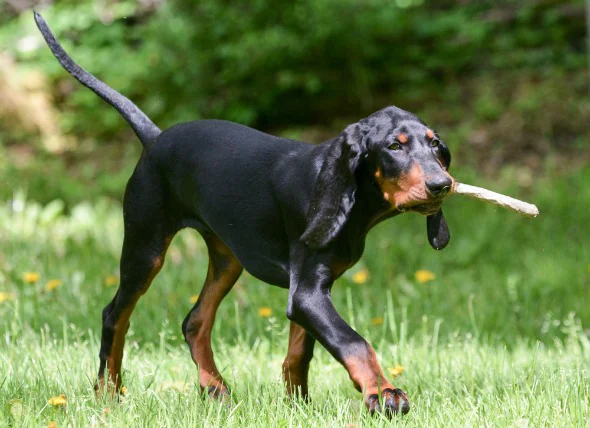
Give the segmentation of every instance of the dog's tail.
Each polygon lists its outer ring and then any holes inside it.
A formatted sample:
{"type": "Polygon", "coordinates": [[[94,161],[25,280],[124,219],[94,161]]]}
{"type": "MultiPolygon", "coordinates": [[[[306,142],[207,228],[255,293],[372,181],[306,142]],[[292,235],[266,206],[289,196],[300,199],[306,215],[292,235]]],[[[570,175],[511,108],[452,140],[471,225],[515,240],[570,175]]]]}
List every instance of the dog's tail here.
{"type": "Polygon", "coordinates": [[[46,42],[54,55],[63,67],[82,84],[90,89],[116,109],[125,118],[137,135],[144,147],[155,139],[162,132],[136,105],[127,98],[116,91],[76,64],[65,51],[52,33],[45,20],[40,14],[35,11],[34,15],[36,23],[46,42]]]}

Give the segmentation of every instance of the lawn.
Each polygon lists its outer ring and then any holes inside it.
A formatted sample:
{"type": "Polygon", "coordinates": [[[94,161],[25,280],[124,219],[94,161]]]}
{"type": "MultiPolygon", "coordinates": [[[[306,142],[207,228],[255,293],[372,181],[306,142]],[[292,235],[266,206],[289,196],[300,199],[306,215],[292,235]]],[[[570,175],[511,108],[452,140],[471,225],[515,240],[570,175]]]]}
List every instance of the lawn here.
{"type": "MultiPolygon", "coordinates": [[[[96,425],[119,426],[379,426],[391,424],[383,418],[368,416],[345,371],[324,350],[317,346],[310,377],[311,403],[286,400],[280,378],[281,364],[287,347],[286,292],[266,285],[245,274],[223,302],[213,334],[213,345],[218,365],[233,389],[230,403],[220,404],[199,395],[197,375],[179,327],[199,292],[207,267],[205,246],[197,234],[186,229],[173,240],[164,269],[137,306],[127,338],[123,377],[127,393],[118,403],[105,397],[96,398],[92,387],[98,367],[98,347],[101,311],[116,290],[118,257],[122,240],[122,222],[120,204],[102,198],[66,209],[59,200],[41,206],[17,191],[12,200],[0,206],[0,426],[96,425]]],[[[590,342],[587,329],[590,324],[590,259],[588,211],[590,167],[561,174],[555,171],[535,180],[533,188],[516,186],[517,172],[506,170],[497,181],[487,182],[464,170],[460,176],[466,182],[481,185],[536,202],[542,216],[533,220],[455,196],[444,205],[453,238],[448,248],[438,253],[428,247],[424,219],[410,213],[380,225],[370,235],[365,256],[333,287],[334,302],[346,319],[374,345],[384,368],[396,375],[393,383],[407,392],[412,404],[411,413],[392,422],[405,426],[588,426],[590,419],[590,342]]]]}

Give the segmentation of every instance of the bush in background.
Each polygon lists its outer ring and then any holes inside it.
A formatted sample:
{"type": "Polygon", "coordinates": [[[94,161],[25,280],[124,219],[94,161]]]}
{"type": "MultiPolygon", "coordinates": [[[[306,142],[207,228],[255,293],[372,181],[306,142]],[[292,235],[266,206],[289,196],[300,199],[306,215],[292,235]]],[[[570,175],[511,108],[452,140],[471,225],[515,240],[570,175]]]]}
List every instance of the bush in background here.
{"type": "MultiPolygon", "coordinates": [[[[352,122],[392,103],[417,113],[438,130],[449,143],[457,161],[494,176],[509,162],[523,168],[521,183],[530,182],[532,172],[546,167],[548,157],[562,156],[568,166],[588,160],[590,103],[585,47],[584,1],[529,0],[517,3],[511,1],[353,0],[251,1],[247,2],[204,0],[198,2],[118,0],[104,3],[66,0],[41,10],[65,47],[80,64],[137,103],[162,129],[176,122],[204,118],[220,118],[236,121],[275,133],[319,143],[352,122]]],[[[29,2],[14,1],[1,6],[0,54],[9,65],[0,70],[0,95],[4,101],[0,113],[0,174],[8,183],[0,197],[10,197],[11,188],[38,181],[28,196],[46,201],[56,198],[84,199],[92,182],[91,196],[119,191],[140,149],[131,130],[115,111],[69,76],[50,54],[35,27],[29,2]],[[68,186],[55,186],[35,178],[38,171],[62,171],[73,177],[68,186]],[[58,158],[44,152],[61,153],[58,158]],[[46,126],[57,121],[58,127],[46,126]]]]}

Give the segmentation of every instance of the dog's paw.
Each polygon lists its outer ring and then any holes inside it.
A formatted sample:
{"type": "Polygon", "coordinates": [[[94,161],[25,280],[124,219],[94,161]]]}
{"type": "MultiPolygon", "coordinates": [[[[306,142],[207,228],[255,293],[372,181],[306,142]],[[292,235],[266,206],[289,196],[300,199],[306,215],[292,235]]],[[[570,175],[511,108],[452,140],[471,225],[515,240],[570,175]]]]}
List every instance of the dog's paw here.
{"type": "Polygon", "coordinates": [[[395,389],[387,388],[381,392],[381,397],[377,394],[372,394],[368,396],[365,403],[370,413],[376,413],[374,412],[382,413],[389,417],[401,412],[401,414],[407,414],[410,409],[409,401],[405,392],[398,388],[395,389]]]}
{"type": "Polygon", "coordinates": [[[220,383],[216,385],[210,385],[206,387],[207,395],[211,398],[225,403],[229,401],[231,393],[229,389],[226,385],[220,383]]]}
{"type": "Polygon", "coordinates": [[[94,385],[95,394],[98,399],[103,398],[116,399],[114,400],[120,401],[121,398],[125,396],[127,390],[126,386],[118,385],[111,381],[106,381],[101,377],[94,385]]]}

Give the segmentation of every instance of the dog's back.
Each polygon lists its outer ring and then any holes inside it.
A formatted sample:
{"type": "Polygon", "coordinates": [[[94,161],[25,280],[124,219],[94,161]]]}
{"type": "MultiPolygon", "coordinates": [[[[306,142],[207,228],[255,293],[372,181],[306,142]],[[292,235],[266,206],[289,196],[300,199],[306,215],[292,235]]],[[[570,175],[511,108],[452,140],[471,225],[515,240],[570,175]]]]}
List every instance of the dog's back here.
{"type": "MultiPolygon", "coordinates": [[[[301,158],[313,155],[313,145],[272,136],[242,125],[222,120],[203,120],[178,124],[164,131],[153,144],[148,146],[146,155],[143,159],[151,165],[164,180],[171,197],[180,204],[191,203],[182,207],[189,217],[198,220],[200,228],[205,228],[221,238],[232,250],[248,271],[266,281],[278,285],[287,286],[289,250],[283,216],[282,204],[276,202],[283,192],[277,192],[277,187],[281,187],[282,178],[293,170],[301,171],[301,158]]],[[[304,216],[306,207],[301,205],[301,213],[288,212],[290,216],[297,215],[304,216]]]]}

